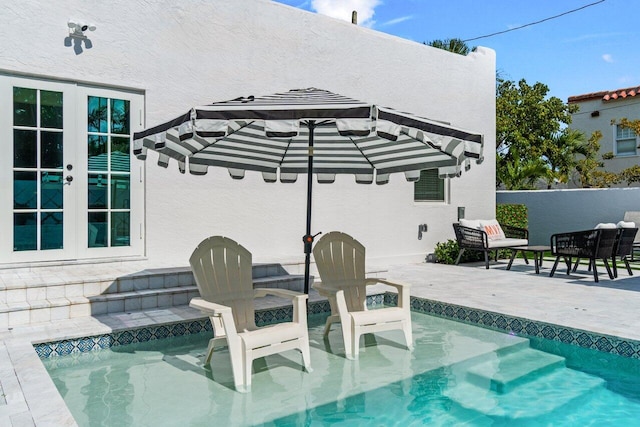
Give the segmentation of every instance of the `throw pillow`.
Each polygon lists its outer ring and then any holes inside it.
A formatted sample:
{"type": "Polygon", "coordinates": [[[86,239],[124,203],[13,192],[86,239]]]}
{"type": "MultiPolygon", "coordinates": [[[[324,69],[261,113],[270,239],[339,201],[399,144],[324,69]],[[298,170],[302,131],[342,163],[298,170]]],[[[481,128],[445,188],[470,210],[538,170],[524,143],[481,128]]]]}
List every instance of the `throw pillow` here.
{"type": "Polygon", "coordinates": [[[482,228],[487,234],[488,240],[500,240],[506,238],[505,234],[497,220],[480,220],[480,224],[482,228]]]}

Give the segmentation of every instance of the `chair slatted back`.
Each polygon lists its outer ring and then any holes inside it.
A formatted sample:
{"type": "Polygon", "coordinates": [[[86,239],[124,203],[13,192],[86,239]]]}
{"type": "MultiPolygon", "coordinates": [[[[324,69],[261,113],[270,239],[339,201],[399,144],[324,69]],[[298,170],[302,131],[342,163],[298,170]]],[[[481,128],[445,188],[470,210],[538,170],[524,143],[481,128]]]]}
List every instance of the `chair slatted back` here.
{"type": "Polygon", "coordinates": [[[618,228],[618,234],[616,242],[615,255],[619,257],[624,257],[630,255],[633,249],[633,244],[638,232],[638,228],[618,228]]]}
{"type": "MultiPolygon", "coordinates": [[[[636,227],[640,227],[640,211],[626,211],[623,220],[627,222],[634,222],[636,226],[636,227]]],[[[637,233],[635,238],[633,242],[637,244],[640,243],[640,233],[637,233]]]]}
{"type": "Polygon", "coordinates": [[[253,299],[252,256],[250,252],[232,239],[220,236],[212,236],[202,241],[194,251],[190,258],[190,262],[197,286],[202,298],[208,301],[231,307],[236,325],[239,331],[246,329],[252,330],[256,328],[253,299]]]}
{"type": "Polygon", "coordinates": [[[324,286],[344,290],[346,303],[349,311],[362,311],[366,308],[365,263],[365,249],[362,244],[347,234],[340,232],[331,232],[322,236],[314,246],[313,253],[317,268],[324,286]]]}
{"type": "Polygon", "coordinates": [[[602,259],[609,259],[613,257],[614,253],[614,247],[616,243],[616,238],[618,233],[618,229],[598,229],[599,237],[597,246],[596,251],[594,257],[602,259]]]}

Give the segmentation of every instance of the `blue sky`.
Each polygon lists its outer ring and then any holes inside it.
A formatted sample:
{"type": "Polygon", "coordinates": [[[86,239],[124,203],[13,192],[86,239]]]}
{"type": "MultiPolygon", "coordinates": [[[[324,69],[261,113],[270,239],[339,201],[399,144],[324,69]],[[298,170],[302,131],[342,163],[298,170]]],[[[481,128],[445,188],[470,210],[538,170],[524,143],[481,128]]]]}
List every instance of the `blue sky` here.
{"type": "MultiPolygon", "coordinates": [[[[558,97],[566,102],[569,96],[607,90],[640,86],[640,25],[636,22],[640,16],[640,0],[605,0],[581,10],[525,28],[468,42],[469,46],[484,46],[494,49],[497,55],[497,69],[504,78],[517,81],[523,78],[530,84],[541,82],[550,87],[549,95],[558,97]]],[[[465,40],[510,29],[561,14],[600,1],[593,0],[274,0],[280,3],[350,21],[352,10],[358,10],[359,25],[421,43],[436,39],[459,38],[465,40]]]]}

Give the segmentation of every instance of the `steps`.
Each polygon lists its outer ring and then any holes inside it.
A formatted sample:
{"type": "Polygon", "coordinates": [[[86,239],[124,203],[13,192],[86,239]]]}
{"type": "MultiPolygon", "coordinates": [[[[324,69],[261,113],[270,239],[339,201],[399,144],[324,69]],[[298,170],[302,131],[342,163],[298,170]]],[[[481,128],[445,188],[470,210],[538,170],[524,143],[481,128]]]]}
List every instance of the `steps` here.
{"type": "MultiPolygon", "coordinates": [[[[129,266],[98,264],[60,268],[52,267],[4,270],[0,272],[0,330],[15,326],[47,322],[77,317],[187,305],[190,299],[199,295],[193,276],[189,268],[160,268],[142,269],[129,266]]],[[[254,286],[281,288],[302,291],[304,286],[304,275],[289,275],[281,264],[255,264],[253,268],[254,286]]]]}
{"type": "Polygon", "coordinates": [[[475,364],[468,369],[464,381],[460,381],[443,393],[462,410],[470,410],[481,416],[487,416],[502,423],[534,421],[536,417],[546,416],[570,405],[574,405],[587,399],[597,390],[604,389],[606,383],[603,379],[578,371],[566,368],[564,358],[530,348],[526,348],[475,364]]]}
{"type": "Polygon", "coordinates": [[[564,367],[565,359],[562,357],[528,348],[514,353],[508,354],[496,360],[482,363],[470,368],[467,375],[467,380],[473,384],[481,387],[485,387],[500,394],[504,394],[513,388],[528,381],[534,375],[550,371],[558,367],[564,367]]]}

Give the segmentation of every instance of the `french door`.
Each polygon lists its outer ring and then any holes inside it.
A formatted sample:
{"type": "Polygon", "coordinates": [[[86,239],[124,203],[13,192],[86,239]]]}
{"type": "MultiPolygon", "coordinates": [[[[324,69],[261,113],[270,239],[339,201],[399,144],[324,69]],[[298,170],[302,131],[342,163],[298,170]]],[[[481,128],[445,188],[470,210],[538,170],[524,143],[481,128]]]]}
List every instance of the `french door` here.
{"type": "Polygon", "coordinates": [[[0,263],[51,261],[142,255],[144,250],[143,237],[143,164],[131,158],[132,133],[142,127],[143,98],[141,94],[61,82],[0,75],[0,227],[0,263]]]}

